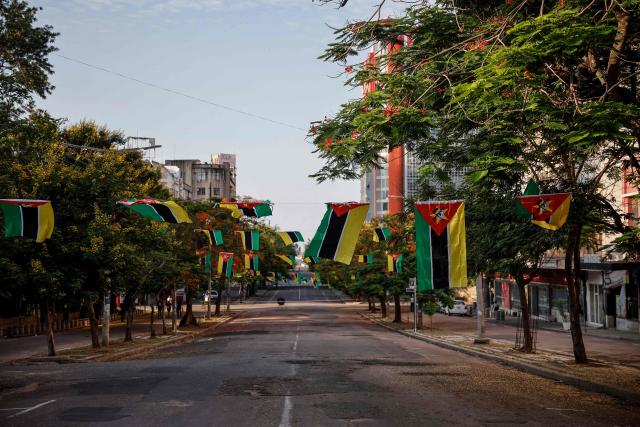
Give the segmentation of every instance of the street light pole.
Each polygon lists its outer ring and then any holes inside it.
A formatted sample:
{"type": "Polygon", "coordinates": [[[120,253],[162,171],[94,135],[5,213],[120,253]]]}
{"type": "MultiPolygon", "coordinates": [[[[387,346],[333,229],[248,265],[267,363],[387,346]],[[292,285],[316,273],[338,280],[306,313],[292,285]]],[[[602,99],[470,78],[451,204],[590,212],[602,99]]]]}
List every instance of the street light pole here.
{"type": "Polygon", "coordinates": [[[209,262],[210,262],[209,269],[208,290],[208,294],[207,315],[207,319],[211,319],[211,308],[212,286],[212,245],[210,242],[209,249],[209,253],[210,257],[209,262]]]}
{"type": "Polygon", "coordinates": [[[489,342],[489,339],[485,337],[484,305],[483,278],[482,273],[479,273],[476,280],[476,297],[477,325],[476,338],[474,339],[474,343],[479,344],[485,344],[489,342]]]}

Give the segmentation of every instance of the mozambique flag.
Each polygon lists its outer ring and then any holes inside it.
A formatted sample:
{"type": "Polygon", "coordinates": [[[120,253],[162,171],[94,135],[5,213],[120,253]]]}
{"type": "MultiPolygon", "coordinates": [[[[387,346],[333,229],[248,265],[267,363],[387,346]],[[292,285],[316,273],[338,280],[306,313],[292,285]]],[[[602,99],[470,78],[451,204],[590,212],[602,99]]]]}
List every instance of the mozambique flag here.
{"type": "Polygon", "coordinates": [[[543,194],[527,196],[518,196],[517,199],[527,212],[531,214],[531,222],[543,228],[551,230],[557,230],[563,226],[567,219],[570,209],[571,193],[557,193],[555,194],[543,194]]]}
{"type": "Polygon", "coordinates": [[[390,239],[391,235],[390,229],[387,227],[380,227],[378,228],[374,228],[373,231],[373,241],[375,242],[379,242],[386,241],[390,239]]]}
{"type": "Polygon", "coordinates": [[[347,203],[327,203],[327,209],[318,229],[309,246],[304,256],[314,256],[327,259],[331,259],[346,264],[350,264],[353,256],[359,233],[361,229],[368,211],[369,203],[360,203],[351,202],[347,203]]]}
{"type": "Polygon", "coordinates": [[[372,264],[373,262],[373,254],[369,253],[370,254],[361,255],[357,255],[357,262],[363,264],[361,263],[372,264]]]}
{"type": "Polygon", "coordinates": [[[466,235],[464,217],[464,203],[460,201],[443,201],[441,202],[416,202],[415,209],[416,247],[418,278],[418,291],[424,291],[457,287],[465,287],[467,283],[466,256],[466,235]]]}
{"type": "Polygon", "coordinates": [[[250,217],[263,217],[272,215],[271,203],[268,201],[258,201],[236,202],[224,202],[219,204],[219,207],[231,210],[233,217],[238,218],[244,215],[250,217]]]}
{"type": "Polygon", "coordinates": [[[228,278],[232,276],[232,268],[234,256],[233,252],[220,252],[218,258],[217,271],[218,275],[224,276],[228,278]]]}
{"type": "Polygon", "coordinates": [[[392,254],[387,256],[388,264],[388,272],[391,273],[401,273],[402,271],[402,267],[403,255],[396,254],[392,254]]]}
{"type": "Polygon", "coordinates": [[[282,239],[285,245],[289,245],[295,243],[304,241],[302,234],[298,231],[285,231],[281,232],[277,232],[282,239]]]}
{"type": "Polygon", "coordinates": [[[173,223],[192,223],[186,211],[175,202],[173,201],[162,201],[150,198],[145,198],[143,199],[127,199],[119,200],[118,203],[128,207],[137,213],[145,217],[155,221],[173,223]]]}
{"type": "Polygon", "coordinates": [[[259,259],[258,254],[252,253],[250,254],[245,254],[244,260],[245,264],[245,269],[248,270],[253,270],[254,272],[258,272],[259,270],[259,259]]]}
{"type": "Polygon", "coordinates": [[[312,256],[308,256],[304,258],[304,261],[309,265],[313,265],[317,264],[320,260],[319,257],[312,256]]]}
{"type": "Polygon", "coordinates": [[[209,253],[207,254],[206,254],[204,258],[201,258],[202,261],[203,259],[203,266],[205,270],[206,273],[210,272],[211,266],[211,254],[209,253]]]}
{"type": "Polygon", "coordinates": [[[296,265],[296,261],[295,256],[290,255],[286,255],[278,254],[276,256],[280,259],[287,263],[287,264],[291,266],[295,266],[296,265]]]}
{"type": "Polygon", "coordinates": [[[54,213],[50,201],[44,200],[16,199],[0,199],[0,209],[2,210],[4,221],[4,233],[5,237],[16,237],[20,236],[35,239],[39,244],[50,238],[53,232],[54,224],[54,213]]]}
{"type": "MultiPolygon", "coordinates": [[[[527,184],[527,185],[523,194],[525,196],[534,195],[538,195],[541,193],[540,189],[538,185],[534,179],[530,179],[527,184]]],[[[515,205],[516,213],[519,216],[531,220],[532,216],[524,207],[520,203],[516,201],[515,205]]]]}
{"type": "Polygon", "coordinates": [[[223,245],[223,240],[222,231],[220,230],[202,230],[205,234],[208,237],[210,246],[214,244],[218,246],[223,245]]]}
{"type": "Polygon", "coordinates": [[[258,251],[260,246],[259,242],[260,238],[260,232],[256,230],[250,231],[236,231],[241,237],[242,243],[245,251],[258,251]]]}

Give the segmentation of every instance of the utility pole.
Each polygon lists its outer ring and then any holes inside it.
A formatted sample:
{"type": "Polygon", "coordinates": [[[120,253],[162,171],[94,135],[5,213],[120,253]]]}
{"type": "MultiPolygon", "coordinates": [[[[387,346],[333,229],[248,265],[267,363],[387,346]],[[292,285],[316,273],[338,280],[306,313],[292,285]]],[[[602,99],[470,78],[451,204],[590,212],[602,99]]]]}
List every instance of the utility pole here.
{"type": "Polygon", "coordinates": [[[230,311],[231,295],[230,296],[231,288],[231,280],[229,279],[227,279],[227,307],[226,309],[228,313],[230,311]]]}
{"type": "Polygon", "coordinates": [[[176,283],[174,283],[173,286],[172,307],[172,331],[174,334],[177,333],[177,313],[176,292],[176,283]]]}
{"type": "Polygon", "coordinates": [[[102,347],[109,347],[110,333],[110,298],[111,300],[110,286],[111,278],[108,276],[109,272],[105,270],[105,275],[107,275],[105,280],[106,284],[105,289],[103,303],[103,314],[102,337],[102,347]]]}
{"type": "Polygon", "coordinates": [[[476,280],[476,295],[477,327],[476,336],[473,343],[480,344],[485,344],[489,343],[489,339],[485,335],[484,303],[484,295],[483,278],[482,273],[479,273],[476,280]]]}

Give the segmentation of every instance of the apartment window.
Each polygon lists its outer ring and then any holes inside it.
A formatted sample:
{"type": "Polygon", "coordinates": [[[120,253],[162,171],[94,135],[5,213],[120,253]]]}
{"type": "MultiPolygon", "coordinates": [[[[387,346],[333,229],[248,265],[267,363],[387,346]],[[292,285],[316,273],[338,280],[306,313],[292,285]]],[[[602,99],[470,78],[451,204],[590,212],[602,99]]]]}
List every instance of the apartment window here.
{"type": "Polygon", "coordinates": [[[200,182],[205,181],[208,179],[208,174],[206,170],[204,171],[199,171],[195,172],[196,176],[196,181],[200,182]]]}
{"type": "Polygon", "coordinates": [[[206,195],[206,188],[202,187],[198,187],[197,190],[197,195],[206,195]]]}
{"type": "Polygon", "coordinates": [[[214,189],[213,187],[213,195],[215,196],[219,196],[220,194],[220,188],[215,187],[214,189]]]}

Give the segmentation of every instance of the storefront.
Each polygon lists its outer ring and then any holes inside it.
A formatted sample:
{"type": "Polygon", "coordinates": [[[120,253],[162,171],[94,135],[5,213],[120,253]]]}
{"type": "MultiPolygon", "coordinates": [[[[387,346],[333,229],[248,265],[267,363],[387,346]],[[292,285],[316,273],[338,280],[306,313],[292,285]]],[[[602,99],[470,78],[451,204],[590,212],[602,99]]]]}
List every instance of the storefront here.
{"type": "Polygon", "coordinates": [[[586,320],[588,326],[611,328],[618,330],[640,332],[640,326],[638,319],[638,284],[640,280],[640,263],[615,262],[611,263],[583,263],[583,270],[587,271],[587,280],[585,288],[585,302],[586,320]]]}

